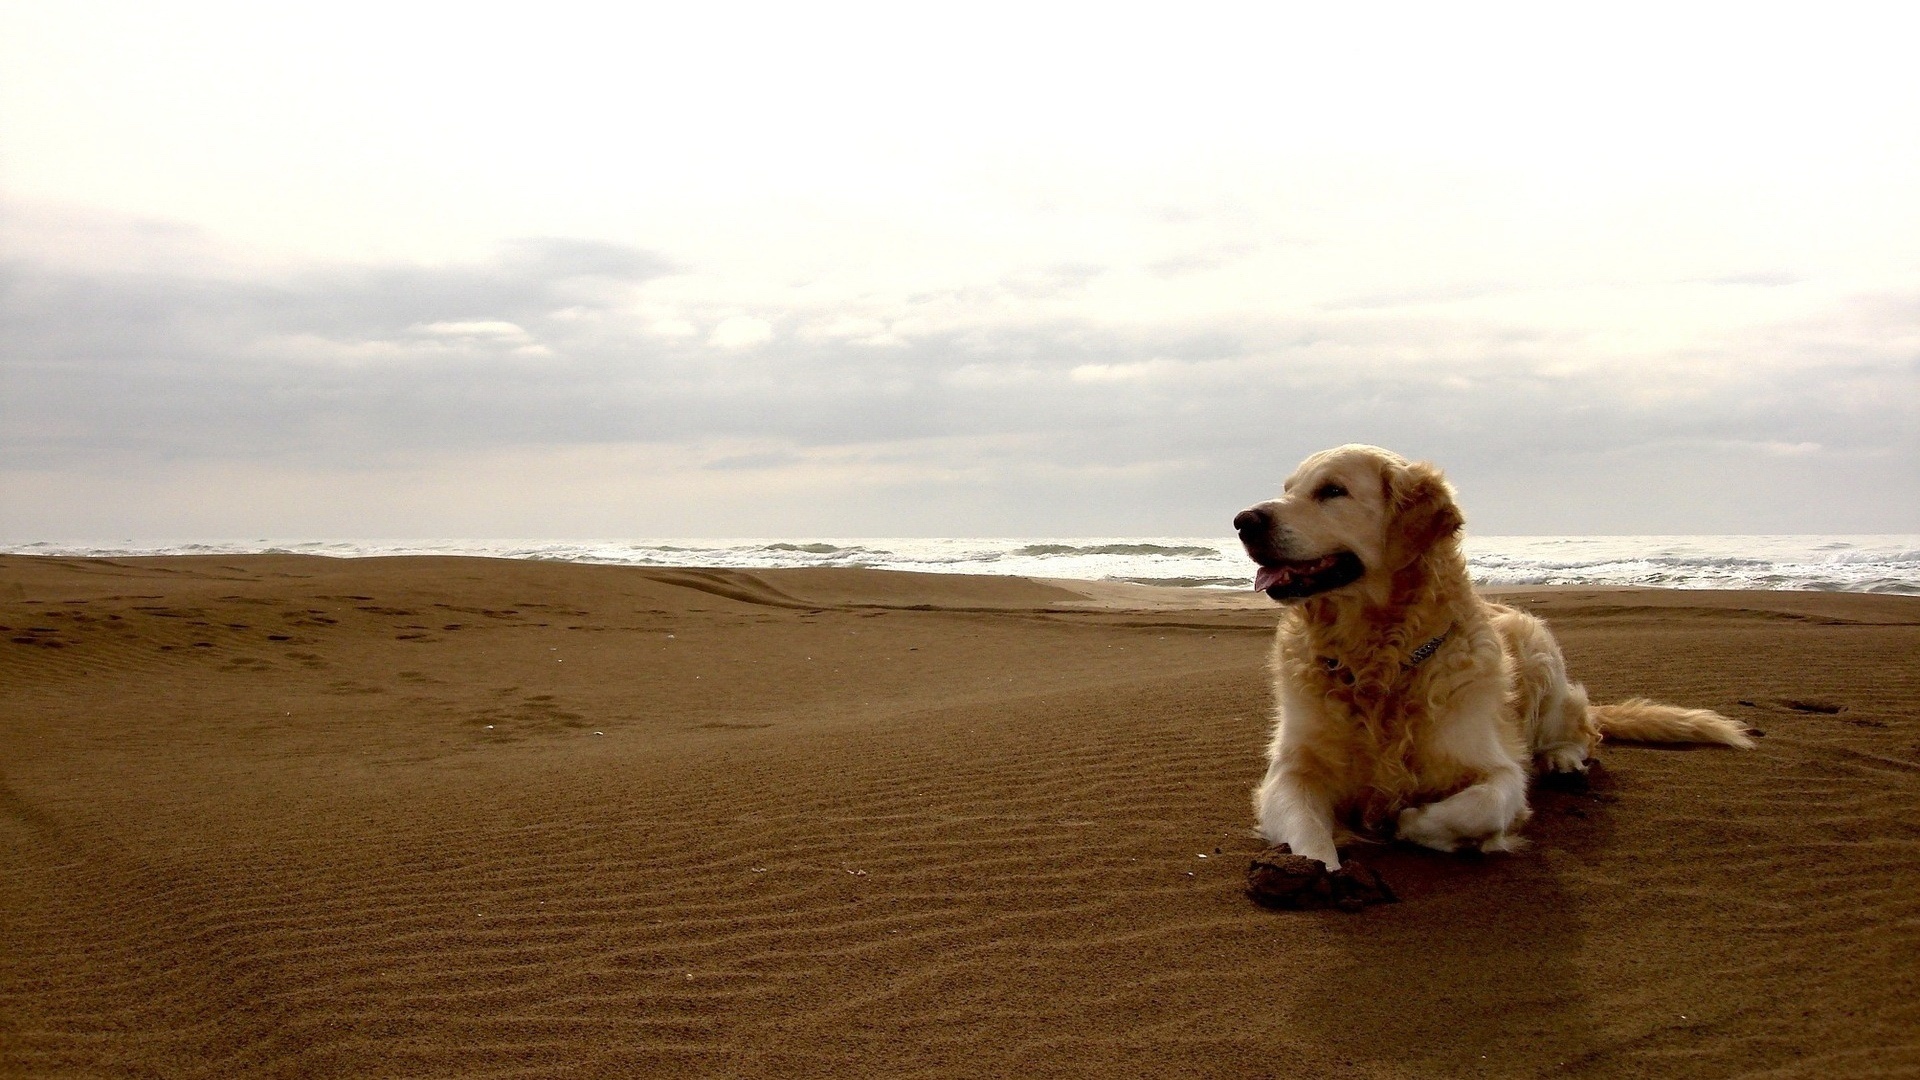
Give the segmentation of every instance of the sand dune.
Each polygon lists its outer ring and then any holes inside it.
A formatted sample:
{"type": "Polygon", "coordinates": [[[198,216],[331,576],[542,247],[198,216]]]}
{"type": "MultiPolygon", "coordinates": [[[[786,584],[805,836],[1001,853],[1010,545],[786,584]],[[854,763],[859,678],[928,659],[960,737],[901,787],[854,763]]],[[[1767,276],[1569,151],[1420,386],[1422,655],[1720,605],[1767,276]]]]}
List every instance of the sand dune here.
{"type": "Polygon", "coordinates": [[[340,560],[258,556],[108,560],[0,558],[0,1073],[25,1076],[1093,1076],[1887,1076],[1920,1074],[1920,599],[1850,595],[1540,589],[1510,596],[1549,618],[1597,701],[1640,694],[1727,711],[1767,731],[1755,753],[1609,746],[1587,792],[1538,792],[1529,852],[1471,860],[1389,848],[1372,857],[1404,902],[1359,913],[1263,911],[1240,893],[1267,712],[1261,666],[1273,613],[1262,598],[1079,583],[852,571],[653,570],[451,558],[340,560]]]}

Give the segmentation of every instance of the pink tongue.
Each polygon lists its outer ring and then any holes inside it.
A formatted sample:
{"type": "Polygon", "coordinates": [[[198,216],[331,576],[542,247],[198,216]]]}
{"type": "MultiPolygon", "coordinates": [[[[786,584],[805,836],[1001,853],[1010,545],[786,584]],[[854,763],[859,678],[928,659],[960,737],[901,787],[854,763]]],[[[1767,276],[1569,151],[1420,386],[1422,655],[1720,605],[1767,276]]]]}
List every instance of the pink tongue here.
{"type": "Polygon", "coordinates": [[[1282,568],[1258,566],[1254,586],[1255,591],[1265,591],[1290,576],[1282,568]]]}

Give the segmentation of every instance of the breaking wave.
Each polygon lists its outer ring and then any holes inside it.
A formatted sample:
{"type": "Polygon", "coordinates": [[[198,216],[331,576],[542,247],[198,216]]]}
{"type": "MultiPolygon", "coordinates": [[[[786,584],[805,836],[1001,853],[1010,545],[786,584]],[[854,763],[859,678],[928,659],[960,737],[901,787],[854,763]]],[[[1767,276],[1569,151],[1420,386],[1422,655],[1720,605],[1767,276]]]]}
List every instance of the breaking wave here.
{"type": "MultiPolygon", "coordinates": [[[[464,555],[623,565],[748,568],[837,567],[1123,581],[1211,588],[1251,588],[1251,567],[1234,538],[800,538],[597,540],[317,540],[35,542],[0,545],[0,553],[112,557],[155,555],[297,554],[348,557],[408,555],[464,555]]],[[[1471,575],[1482,586],[1609,585],[1684,588],[1821,590],[1920,595],[1920,536],[1807,536],[1469,537],[1466,544],[1471,575]]]]}

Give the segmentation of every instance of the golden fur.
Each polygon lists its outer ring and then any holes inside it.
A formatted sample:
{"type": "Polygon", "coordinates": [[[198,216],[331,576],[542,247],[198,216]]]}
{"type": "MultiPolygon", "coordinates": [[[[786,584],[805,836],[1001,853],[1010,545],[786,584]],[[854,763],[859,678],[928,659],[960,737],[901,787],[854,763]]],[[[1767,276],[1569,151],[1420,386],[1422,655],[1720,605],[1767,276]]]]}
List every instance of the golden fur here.
{"type": "Polygon", "coordinates": [[[1528,816],[1527,787],[1532,771],[1581,772],[1603,733],[1644,741],[1697,741],[1751,747],[1742,725],[1711,711],[1680,709],[1639,699],[1613,706],[1590,706],[1583,686],[1568,679],[1563,654],[1543,621],[1474,594],[1458,538],[1463,521],[1451,487],[1437,469],[1371,446],[1349,445],[1310,456],[1285,483],[1285,494],[1242,513],[1235,523],[1271,594],[1286,605],[1270,657],[1277,712],[1267,774],[1253,795],[1259,832],[1266,840],[1338,868],[1337,840],[1396,836],[1442,850],[1512,850],[1528,816]]]}

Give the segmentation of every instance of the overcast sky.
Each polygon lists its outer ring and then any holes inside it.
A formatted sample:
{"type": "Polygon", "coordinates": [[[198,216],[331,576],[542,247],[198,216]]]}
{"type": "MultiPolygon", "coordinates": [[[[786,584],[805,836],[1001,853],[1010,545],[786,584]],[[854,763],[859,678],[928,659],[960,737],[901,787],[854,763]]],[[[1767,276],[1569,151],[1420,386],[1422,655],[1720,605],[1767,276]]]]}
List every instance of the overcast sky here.
{"type": "Polygon", "coordinates": [[[1546,5],[1396,8],[986,5],[0,4],[0,541],[81,539],[1215,534],[1316,448],[1363,440],[1441,463],[1462,490],[1471,531],[1515,533],[1920,532],[1920,21],[1890,9],[1546,5]]]}

